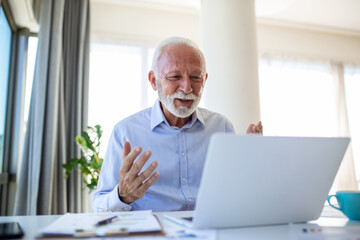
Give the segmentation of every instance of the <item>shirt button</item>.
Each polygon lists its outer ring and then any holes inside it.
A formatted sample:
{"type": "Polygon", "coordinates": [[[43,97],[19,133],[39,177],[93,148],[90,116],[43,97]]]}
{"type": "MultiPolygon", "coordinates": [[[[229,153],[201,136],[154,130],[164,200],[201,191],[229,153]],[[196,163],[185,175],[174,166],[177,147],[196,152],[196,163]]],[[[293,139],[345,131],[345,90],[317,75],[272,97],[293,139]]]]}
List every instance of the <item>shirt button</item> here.
{"type": "Polygon", "coordinates": [[[183,152],[180,154],[183,156],[186,154],[183,152]]]}
{"type": "Polygon", "coordinates": [[[127,210],[130,210],[130,207],[126,207],[123,209],[127,210]]]}
{"type": "Polygon", "coordinates": [[[182,181],[185,182],[186,182],[186,178],[183,178],[182,181]]]}
{"type": "Polygon", "coordinates": [[[192,199],[190,198],[187,200],[190,202],[192,202],[192,199]]]}

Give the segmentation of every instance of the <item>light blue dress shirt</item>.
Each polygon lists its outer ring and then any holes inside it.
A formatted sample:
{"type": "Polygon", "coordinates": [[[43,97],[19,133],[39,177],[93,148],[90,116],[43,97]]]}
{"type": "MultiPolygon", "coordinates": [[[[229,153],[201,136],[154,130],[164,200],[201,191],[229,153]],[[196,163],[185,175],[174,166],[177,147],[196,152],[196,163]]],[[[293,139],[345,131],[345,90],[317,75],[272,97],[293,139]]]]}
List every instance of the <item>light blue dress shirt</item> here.
{"type": "Polygon", "coordinates": [[[234,128],[230,121],[221,115],[202,108],[197,108],[189,121],[181,128],[170,126],[163,114],[161,109],[159,100],[157,100],[152,108],[145,109],[119,122],[114,128],[109,143],[101,171],[97,189],[93,197],[93,203],[92,208],[94,212],[109,211],[116,211],[139,210],[149,209],[156,211],[193,210],[195,205],[208,145],[211,135],[217,132],[225,132],[234,133],[234,128]],[[144,197],[130,204],[122,203],[118,195],[119,170],[121,166],[123,147],[124,141],[129,141],[132,147],[141,146],[143,151],[150,150],[152,155],[143,168],[142,171],[146,169],[154,160],[158,160],[158,166],[156,170],[160,173],[159,177],[147,191],[144,197]]]}

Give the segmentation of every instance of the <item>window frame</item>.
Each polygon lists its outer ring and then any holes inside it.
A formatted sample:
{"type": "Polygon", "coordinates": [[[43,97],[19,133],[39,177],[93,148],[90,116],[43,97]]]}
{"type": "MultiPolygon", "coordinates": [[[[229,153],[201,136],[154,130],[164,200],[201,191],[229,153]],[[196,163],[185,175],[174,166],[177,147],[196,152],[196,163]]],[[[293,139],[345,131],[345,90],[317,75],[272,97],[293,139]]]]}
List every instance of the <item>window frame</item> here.
{"type": "Polygon", "coordinates": [[[21,153],[20,149],[23,148],[17,140],[23,135],[18,134],[22,128],[22,119],[24,104],[23,100],[26,92],[21,90],[19,94],[19,88],[22,90],[26,83],[26,74],[28,39],[31,36],[36,36],[38,34],[30,33],[28,29],[17,27],[9,4],[9,0],[0,0],[0,5],[3,9],[11,29],[10,61],[6,109],[4,139],[3,162],[3,169],[0,175],[0,200],[1,198],[0,211],[0,215],[12,215],[12,211],[13,207],[16,190],[16,175],[18,160],[22,157],[18,154],[15,159],[14,152],[21,153]]]}
{"type": "Polygon", "coordinates": [[[8,92],[7,97],[5,122],[4,141],[3,162],[2,172],[0,174],[0,192],[1,202],[0,211],[1,215],[6,215],[6,210],[8,199],[8,185],[10,181],[13,181],[14,176],[8,172],[11,164],[9,161],[9,144],[8,140],[10,137],[8,132],[9,114],[10,100],[12,95],[10,91],[11,87],[11,82],[10,80],[14,74],[13,69],[14,55],[13,57],[14,43],[14,34],[16,31],[16,26],[15,21],[10,8],[9,4],[7,0],[0,0],[0,6],[2,7],[12,32],[11,40],[10,61],[10,67],[8,83],[8,92]]]}

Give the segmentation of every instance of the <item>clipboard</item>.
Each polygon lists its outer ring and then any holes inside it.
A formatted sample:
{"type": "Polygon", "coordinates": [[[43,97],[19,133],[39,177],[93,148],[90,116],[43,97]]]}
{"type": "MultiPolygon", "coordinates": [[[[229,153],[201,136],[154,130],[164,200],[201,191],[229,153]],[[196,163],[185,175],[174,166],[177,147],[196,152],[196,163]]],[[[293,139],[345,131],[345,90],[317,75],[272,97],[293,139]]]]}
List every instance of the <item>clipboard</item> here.
{"type": "Polygon", "coordinates": [[[68,213],[62,216],[45,228],[40,231],[37,236],[38,239],[45,238],[74,238],[97,237],[107,237],[142,235],[165,235],[162,225],[157,216],[153,215],[151,209],[146,211],[113,212],[109,213],[80,213],[78,214],[68,213]],[[117,220],[100,226],[96,223],[113,216],[117,216],[117,220]]]}

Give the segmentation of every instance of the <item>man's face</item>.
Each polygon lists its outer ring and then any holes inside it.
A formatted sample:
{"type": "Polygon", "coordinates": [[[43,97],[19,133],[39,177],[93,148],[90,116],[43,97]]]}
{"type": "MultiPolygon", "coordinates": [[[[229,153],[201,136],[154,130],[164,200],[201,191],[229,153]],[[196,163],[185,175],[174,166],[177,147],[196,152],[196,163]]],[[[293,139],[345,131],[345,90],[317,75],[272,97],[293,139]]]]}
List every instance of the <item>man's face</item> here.
{"type": "Polygon", "coordinates": [[[204,64],[200,55],[195,49],[185,45],[171,45],[166,47],[158,62],[158,78],[156,84],[160,100],[163,105],[169,112],[177,117],[185,118],[191,115],[195,110],[201,98],[202,92],[207,75],[205,71],[204,64]]]}

